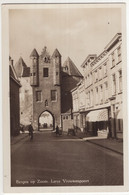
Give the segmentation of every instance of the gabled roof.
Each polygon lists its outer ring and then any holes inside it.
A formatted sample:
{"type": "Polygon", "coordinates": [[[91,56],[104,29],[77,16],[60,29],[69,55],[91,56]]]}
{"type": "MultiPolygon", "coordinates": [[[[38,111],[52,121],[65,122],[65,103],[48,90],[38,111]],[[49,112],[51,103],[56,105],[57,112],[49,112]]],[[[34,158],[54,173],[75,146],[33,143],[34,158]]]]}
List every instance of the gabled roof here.
{"type": "MultiPolygon", "coordinates": [[[[21,86],[20,83],[20,81],[19,81],[14,67],[13,64],[9,63],[9,64],[10,78],[14,80],[16,84],[17,83],[20,87],[21,86]]],[[[11,57],[9,57],[9,60],[11,60],[11,57]]]]}
{"type": "Polygon", "coordinates": [[[27,68],[23,68],[23,72],[22,77],[29,77],[30,75],[30,67],[25,67],[27,68]]]}
{"type": "Polygon", "coordinates": [[[16,73],[14,69],[13,65],[9,65],[10,69],[10,76],[17,80],[18,80],[16,73]]]}
{"type": "Polygon", "coordinates": [[[70,58],[68,57],[66,61],[64,62],[63,67],[63,71],[64,71],[68,73],[69,75],[73,76],[84,77],[82,75],[78,69],[70,58]],[[66,71],[65,70],[66,68],[66,71]]]}
{"type": "Polygon", "coordinates": [[[30,57],[39,57],[39,55],[36,49],[34,48],[30,55],[30,57]]]}
{"type": "Polygon", "coordinates": [[[53,53],[52,57],[61,57],[61,55],[58,50],[59,49],[55,49],[55,51],[53,53]]]}
{"type": "Polygon", "coordinates": [[[30,67],[27,67],[27,66],[21,56],[18,61],[15,65],[15,69],[18,77],[29,77],[30,75],[30,67]]]}

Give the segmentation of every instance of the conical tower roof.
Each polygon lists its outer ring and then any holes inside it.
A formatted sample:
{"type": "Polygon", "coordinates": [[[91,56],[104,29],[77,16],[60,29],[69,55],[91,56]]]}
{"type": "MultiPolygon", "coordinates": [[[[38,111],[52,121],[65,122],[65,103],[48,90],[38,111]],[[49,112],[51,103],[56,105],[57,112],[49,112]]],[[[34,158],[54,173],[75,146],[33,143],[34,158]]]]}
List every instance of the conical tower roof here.
{"type": "Polygon", "coordinates": [[[30,57],[39,57],[39,55],[36,49],[34,48],[32,52],[31,53],[30,57]]]}
{"type": "Polygon", "coordinates": [[[76,66],[70,58],[69,56],[64,63],[63,66],[64,68],[67,67],[67,73],[72,76],[84,77],[82,75],[76,66]]]}
{"type": "Polygon", "coordinates": [[[61,55],[58,50],[57,48],[56,48],[52,56],[53,57],[61,57],[61,55]]]}

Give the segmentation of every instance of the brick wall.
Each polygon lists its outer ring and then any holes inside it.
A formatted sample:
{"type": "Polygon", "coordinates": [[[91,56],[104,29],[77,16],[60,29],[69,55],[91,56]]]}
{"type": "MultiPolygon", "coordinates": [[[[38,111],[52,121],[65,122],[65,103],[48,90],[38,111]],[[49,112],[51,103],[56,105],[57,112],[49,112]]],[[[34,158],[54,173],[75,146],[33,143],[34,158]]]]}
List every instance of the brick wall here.
{"type": "Polygon", "coordinates": [[[80,77],[71,76],[67,75],[63,75],[65,76],[62,75],[62,82],[61,95],[61,112],[63,113],[67,112],[71,112],[72,106],[72,95],[70,91],[74,88],[75,88],[77,84],[80,80],[80,77]]]}
{"type": "Polygon", "coordinates": [[[18,135],[20,131],[19,126],[20,128],[20,115],[19,111],[20,113],[19,108],[19,86],[11,77],[10,79],[10,120],[11,136],[13,136],[18,135]]]}

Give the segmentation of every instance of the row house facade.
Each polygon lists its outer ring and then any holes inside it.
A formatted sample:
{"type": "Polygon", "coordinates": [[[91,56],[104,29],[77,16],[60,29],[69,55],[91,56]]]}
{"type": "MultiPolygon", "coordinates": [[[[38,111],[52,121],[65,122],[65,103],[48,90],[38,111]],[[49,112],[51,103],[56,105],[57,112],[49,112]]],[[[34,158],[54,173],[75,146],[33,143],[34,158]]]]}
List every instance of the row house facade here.
{"type": "Polygon", "coordinates": [[[117,33],[104,49],[102,53],[98,56],[94,54],[89,54],[81,66],[83,69],[84,77],[72,91],[73,105],[73,115],[74,127],[83,131],[88,132],[93,135],[97,135],[99,133],[104,132],[109,136],[115,138],[122,138],[123,134],[123,128],[122,105],[122,48],[122,37],[121,33],[117,33]]]}

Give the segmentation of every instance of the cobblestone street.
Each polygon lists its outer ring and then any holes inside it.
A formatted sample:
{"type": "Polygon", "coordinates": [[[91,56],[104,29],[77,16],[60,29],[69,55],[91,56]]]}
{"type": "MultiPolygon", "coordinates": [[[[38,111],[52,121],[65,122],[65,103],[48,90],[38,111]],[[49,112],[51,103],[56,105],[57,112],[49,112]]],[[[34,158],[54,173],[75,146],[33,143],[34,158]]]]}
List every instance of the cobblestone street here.
{"type": "Polygon", "coordinates": [[[98,146],[89,142],[86,142],[74,136],[66,136],[68,135],[57,136],[53,133],[49,132],[44,132],[40,133],[34,134],[34,140],[30,141],[28,135],[23,139],[17,143],[11,146],[11,176],[12,186],[74,186],[85,185],[83,186],[110,185],[123,185],[123,156],[114,152],[98,146]]]}

